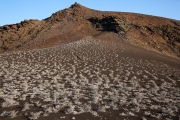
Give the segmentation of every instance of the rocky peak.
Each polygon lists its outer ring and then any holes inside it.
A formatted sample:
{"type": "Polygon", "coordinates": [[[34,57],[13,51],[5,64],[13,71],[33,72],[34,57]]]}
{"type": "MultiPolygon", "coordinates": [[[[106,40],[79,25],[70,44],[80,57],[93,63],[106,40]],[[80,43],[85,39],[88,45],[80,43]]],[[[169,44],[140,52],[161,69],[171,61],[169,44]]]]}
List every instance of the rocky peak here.
{"type": "Polygon", "coordinates": [[[88,14],[88,11],[91,11],[89,9],[76,2],[75,3],[70,6],[70,7],[63,10],[61,10],[57,12],[52,14],[51,17],[50,17],[46,19],[45,20],[53,22],[59,22],[63,20],[64,19],[72,20],[75,19],[79,18],[78,19],[83,17],[88,14]]]}
{"type": "Polygon", "coordinates": [[[84,7],[82,5],[76,2],[69,7],[71,8],[77,8],[84,7]]]}

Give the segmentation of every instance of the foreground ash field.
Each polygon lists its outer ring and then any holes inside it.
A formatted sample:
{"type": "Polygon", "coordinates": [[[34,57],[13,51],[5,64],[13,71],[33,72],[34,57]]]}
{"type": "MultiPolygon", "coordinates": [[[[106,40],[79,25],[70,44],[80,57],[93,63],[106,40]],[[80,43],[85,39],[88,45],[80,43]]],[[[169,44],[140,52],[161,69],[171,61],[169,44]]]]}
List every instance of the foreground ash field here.
{"type": "Polygon", "coordinates": [[[133,46],[123,41],[117,41],[113,40],[109,41],[102,40],[91,37],[87,37],[73,42],[50,48],[40,49],[18,52],[4,53],[0,55],[0,119],[3,120],[13,119],[24,120],[30,119],[47,120],[51,119],[56,120],[63,120],[82,119],[86,120],[90,119],[99,120],[112,119],[117,120],[122,119],[147,120],[151,119],[176,120],[180,119],[180,68],[178,60],[174,59],[174,61],[168,60],[162,55],[153,53],[144,49],[133,46]]]}

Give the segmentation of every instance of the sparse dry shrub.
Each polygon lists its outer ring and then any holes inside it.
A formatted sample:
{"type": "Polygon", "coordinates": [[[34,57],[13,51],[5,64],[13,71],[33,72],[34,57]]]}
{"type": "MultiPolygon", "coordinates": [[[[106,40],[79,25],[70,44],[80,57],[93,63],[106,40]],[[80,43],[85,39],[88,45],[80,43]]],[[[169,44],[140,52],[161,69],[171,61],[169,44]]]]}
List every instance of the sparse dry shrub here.
{"type": "Polygon", "coordinates": [[[41,111],[35,113],[31,112],[30,114],[32,115],[28,118],[31,120],[35,120],[38,119],[43,112],[41,111]]]}
{"type": "Polygon", "coordinates": [[[30,105],[27,101],[24,105],[24,106],[22,110],[22,111],[26,111],[26,110],[30,109],[30,105]]]}
{"type": "Polygon", "coordinates": [[[72,114],[74,111],[75,106],[71,105],[70,104],[66,110],[65,109],[65,114],[72,114]]]}
{"type": "Polygon", "coordinates": [[[15,118],[17,115],[18,111],[12,110],[14,111],[10,111],[10,114],[8,116],[11,118],[15,118]]]}
{"type": "Polygon", "coordinates": [[[83,107],[83,111],[86,112],[90,112],[91,110],[91,105],[87,104],[86,103],[83,107]]]}
{"type": "MultiPolygon", "coordinates": [[[[89,112],[97,117],[98,112],[106,112],[107,109],[113,110],[119,110],[123,108],[124,112],[119,115],[126,116],[135,116],[143,110],[151,109],[156,111],[161,110],[164,114],[163,118],[167,118],[169,116],[177,115],[179,107],[179,95],[179,89],[176,82],[172,82],[179,79],[177,74],[171,81],[167,76],[173,75],[172,69],[156,64],[147,65],[147,63],[151,63],[151,61],[120,56],[116,47],[110,48],[109,47],[110,42],[104,42],[95,40],[91,37],[88,37],[81,40],[64,45],[46,49],[15,53],[9,56],[5,55],[0,55],[0,78],[4,78],[0,82],[1,87],[0,90],[0,97],[4,100],[1,105],[1,107],[9,107],[14,106],[30,97],[30,102],[24,104],[22,111],[18,111],[18,115],[25,111],[29,116],[29,111],[40,108],[43,112],[32,113],[29,119],[38,119],[41,115],[47,116],[51,113],[56,113],[60,110],[64,111],[67,114],[77,114],[89,112]],[[99,105],[98,110],[94,111],[92,104],[99,105]],[[82,57],[82,59],[73,59],[77,55],[82,57]],[[113,58],[117,59],[116,65],[114,64],[113,58]],[[170,109],[163,109],[163,105],[170,109]],[[82,99],[85,102],[81,102],[82,99]],[[10,61],[14,61],[14,63],[10,61]]],[[[10,112],[3,112],[2,116],[10,115],[10,112]]],[[[162,118],[155,114],[151,114],[156,118],[162,118]]],[[[150,114],[144,113],[145,117],[150,114]]]]}
{"type": "Polygon", "coordinates": [[[105,105],[99,105],[98,110],[98,112],[106,112],[106,108],[105,105]]]}
{"type": "Polygon", "coordinates": [[[1,105],[1,107],[5,108],[3,107],[9,107],[17,105],[19,105],[19,102],[16,101],[10,98],[4,98],[5,102],[4,101],[1,105]]]}

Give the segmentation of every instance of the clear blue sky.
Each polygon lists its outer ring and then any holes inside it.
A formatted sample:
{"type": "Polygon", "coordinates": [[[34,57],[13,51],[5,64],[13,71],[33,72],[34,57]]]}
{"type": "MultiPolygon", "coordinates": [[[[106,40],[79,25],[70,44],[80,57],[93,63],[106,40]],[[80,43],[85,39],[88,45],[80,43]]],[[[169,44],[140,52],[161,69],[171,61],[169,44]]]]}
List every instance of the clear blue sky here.
{"type": "Polygon", "coordinates": [[[68,7],[76,2],[80,3],[84,6],[94,9],[105,11],[109,11],[130,12],[139,13],[158,16],[180,20],[180,0],[0,0],[0,26],[8,24],[12,24],[17,23],[24,20],[25,19],[38,19],[40,20],[48,17],[53,13],[68,7]]]}

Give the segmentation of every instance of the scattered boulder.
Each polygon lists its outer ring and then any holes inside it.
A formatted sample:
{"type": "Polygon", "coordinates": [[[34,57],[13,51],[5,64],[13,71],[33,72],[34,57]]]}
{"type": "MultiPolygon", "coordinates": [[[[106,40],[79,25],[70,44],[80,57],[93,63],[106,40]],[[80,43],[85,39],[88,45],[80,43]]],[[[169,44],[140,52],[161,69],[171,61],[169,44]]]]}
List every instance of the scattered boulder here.
{"type": "Polygon", "coordinates": [[[9,26],[5,25],[7,26],[3,26],[3,29],[7,31],[8,30],[10,29],[9,26]]]}
{"type": "Polygon", "coordinates": [[[11,29],[17,30],[17,25],[14,24],[14,25],[9,26],[11,27],[11,29]]]}

